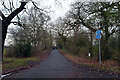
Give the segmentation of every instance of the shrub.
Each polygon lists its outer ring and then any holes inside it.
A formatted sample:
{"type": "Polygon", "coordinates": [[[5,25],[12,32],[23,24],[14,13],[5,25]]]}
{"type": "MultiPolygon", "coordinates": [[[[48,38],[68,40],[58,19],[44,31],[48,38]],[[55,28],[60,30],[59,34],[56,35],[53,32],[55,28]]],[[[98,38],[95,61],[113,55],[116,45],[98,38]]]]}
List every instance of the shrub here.
{"type": "Polygon", "coordinates": [[[31,43],[25,43],[27,44],[23,43],[25,44],[20,43],[19,44],[15,46],[15,49],[16,57],[28,57],[32,56],[31,52],[32,48],[30,44],[31,43]]]}

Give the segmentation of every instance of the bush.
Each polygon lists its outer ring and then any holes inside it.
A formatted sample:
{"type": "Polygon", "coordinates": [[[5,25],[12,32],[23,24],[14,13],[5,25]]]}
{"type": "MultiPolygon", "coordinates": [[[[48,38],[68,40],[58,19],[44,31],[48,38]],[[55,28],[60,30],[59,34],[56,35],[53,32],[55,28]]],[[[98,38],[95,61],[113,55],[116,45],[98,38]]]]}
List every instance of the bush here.
{"type": "Polygon", "coordinates": [[[99,49],[99,45],[94,45],[92,49],[93,49],[92,52],[93,50],[92,54],[92,57],[98,57],[99,49]]]}
{"type": "Polygon", "coordinates": [[[4,57],[15,57],[16,55],[14,51],[14,47],[9,47],[11,48],[6,49],[4,55],[4,57]]]}
{"type": "Polygon", "coordinates": [[[80,54],[84,55],[82,54],[87,55],[88,55],[89,51],[89,49],[86,45],[85,47],[81,47],[79,53],[80,54]]]}
{"type": "Polygon", "coordinates": [[[32,56],[31,52],[32,48],[30,44],[31,43],[28,43],[24,44],[26,43],[22,44],[21,43],[17,45],[16,44],[15,49],[16,57],[28,57],[32,56]]]}
{"type": "Polygon", "coordinates": [[[87,36],[82,34],[79,34],[78,36],[74,38],[74,36],[67,38],[66,46],[64,46],[64,49],[67,49],[65,50],[73,54],[74,55],[87,55],[89,51],[89,40],[87,36]]]}
{"type": "Polygon", "coordinates": [[[23,43],[25,44],[20,43],[16,45],[5,50],[4,57],[31,57],[32,55],[32,45],[31,47],[30,43],[25,43],[27,44],[23,43]]]}
{"type": "Polygon", "coordinates": [[[120,50],[119,47],[120,49],[119,45],[120,47],[119,42],[119,38],[111,36],[109,40],[109,55],[110,59],[116,60],[120,61],[120,50]]]}

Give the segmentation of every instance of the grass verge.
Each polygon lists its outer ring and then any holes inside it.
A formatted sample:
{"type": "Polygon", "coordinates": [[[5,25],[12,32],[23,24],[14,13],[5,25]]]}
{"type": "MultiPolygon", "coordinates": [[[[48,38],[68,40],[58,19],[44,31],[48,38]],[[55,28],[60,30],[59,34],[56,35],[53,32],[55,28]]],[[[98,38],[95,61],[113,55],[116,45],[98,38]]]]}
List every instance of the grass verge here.
{"type": "Polygon", "coordinates": [[[3,68],[2,66],[3,71],[6,70],[16,68],[24,67],[30,65],[30,64],[38,61],[40,60],[36,57],[32,57],[28,58],[4,58],[3,61],[3,66],[2,64],[3,68]]]}
{"type": "Polygon", "coordinates": [[[120,67],[118,66],[118,62],[116,61],[110,60],[102,61],[102,65],[99,65],[99,61],[96,60],[98,59],[87,57],[89,56],[77,56],[70,53],[64,50],[60,50],[61,54],[62,52],[64,56],[72,62],[78,64],[86,65],[91,67],[96,68],[99,70],[101,70],[108,71],[108,72],[117,74],[120,73],[120,67]]]}

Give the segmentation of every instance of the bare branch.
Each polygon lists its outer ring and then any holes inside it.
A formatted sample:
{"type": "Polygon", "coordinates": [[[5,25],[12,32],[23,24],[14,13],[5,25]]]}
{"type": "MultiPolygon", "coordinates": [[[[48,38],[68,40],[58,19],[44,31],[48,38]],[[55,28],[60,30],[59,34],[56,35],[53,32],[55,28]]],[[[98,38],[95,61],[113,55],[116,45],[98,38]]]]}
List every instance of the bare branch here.
{"type": "Polygon", "coordinates": [[[35,2],[32,1],[32,2],[35,7],[36,8],[42,11],[46,12],[48,11],[45,11],[45,10],[38,7],[35,3],[35,2]]]}
{"type": "Polygon", "coordinates": [[[117,28],[111,30],[113,31],[107,36],[109,37],[113,34],[119,31],[120,31],[120,29],[114,30],[117,28]]]}
{"type": "Polygon", "coordinates": [[[6,7],[5,3],[3,2],[2,4],[6,10],[7,9],[10,13],[10,9],[6,7]]]}
{"type": "Polygon", "coordinates": [[[102,12],[103,10],[107,8],[115,5],[115,3],[110,4],[112,5],[107,5],[99,9],[95,10],[88,14],[90,14],[90,15],[94,13],[102,12]]]}
{"type": "Polygon", "coordinates": [[[9,0],[10,8],[11,13],[12,11],[12,4],[10,0],[9,0]]]}
{"type": "Polygon", "coordinates": [[[12,1],[12,6],[15,10],[15,8],[13,4],[13,0],[12,1]]]}
{"type": "Polygon", "coordinates": [[[55,2],[58,6],[62,7],[62,4],[57,0],[55,0],[55,2]]]}
{"type": "Polygon", "coordinates": [[[24,6],[25,6],[27,2],[21,2],[21,6],[14,11],[8,16],[7,20],[10,21],[20,12],[24,9],[25,9],[24,6]]]}
{"type": "MultiPolygon", "coordinates": [[[[96,29],[92,28],[89,24],[85,23],[85,21],[80,17],[82,16],[78,15],[79,16],[79,20],[82,21],[80,23],[87,27],[89,29],[93,31],[94,32],[96,32],[96,29]]],[[[76,16],[74,13],[70,12],[71,13],[72,13],[75,18],[76,16]]]]}

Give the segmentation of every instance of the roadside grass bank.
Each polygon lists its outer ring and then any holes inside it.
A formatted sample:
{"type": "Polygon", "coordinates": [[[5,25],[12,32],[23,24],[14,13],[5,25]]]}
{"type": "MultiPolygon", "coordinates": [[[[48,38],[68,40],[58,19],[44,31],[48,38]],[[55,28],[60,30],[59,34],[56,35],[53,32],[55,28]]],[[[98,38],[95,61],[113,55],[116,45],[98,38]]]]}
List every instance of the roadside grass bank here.
{"type": "Polygon", "coordinates": [[[2,74],[7,74],[5,73],[13,72],[19,70],[30,68],[36,66],[38,63],[39,65],[39,62],[43,60],[49,55],[50,51],[48,50],[44,50],[46,51],[41,51],[41,52],[32,57],[24,58],[8,57],[4,57],[3,59],[2,68],[2,74]]]}
{"type": "Polygon", "coordinates": [[[106,73],[106,71],[111,73],[109,74],[114,74],[112,73],[116,74],[120,74],[120,68],[117,61],[110,60],[102,61],[102,65],[100,67],[99,60],[98,62],[97,58],[91,58],[87,56],[81,56],[73,55],[72,53],[68,52],[65,50],[59,50],[67,59],[74,63],[84,65],[89,66],[96,69],[105,71],[106,73]]]}

